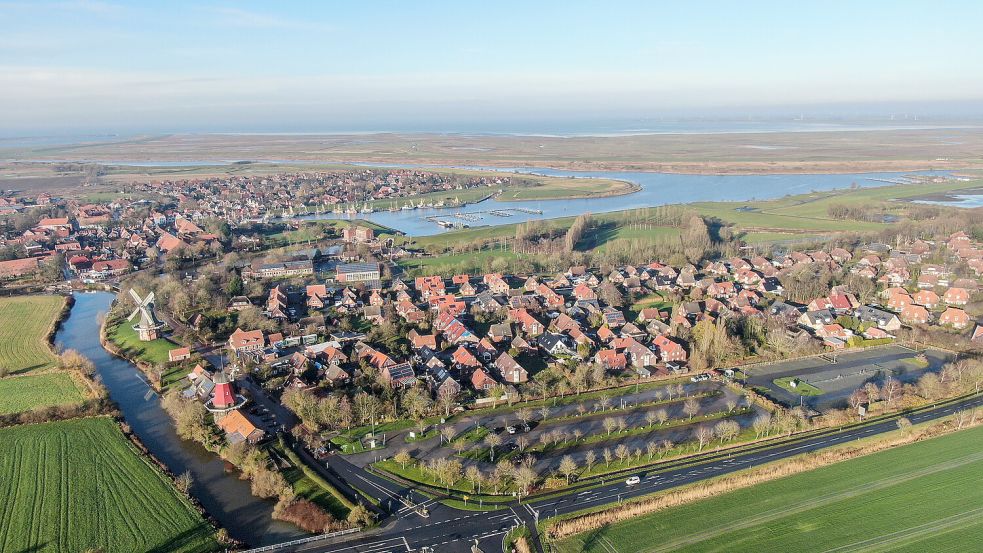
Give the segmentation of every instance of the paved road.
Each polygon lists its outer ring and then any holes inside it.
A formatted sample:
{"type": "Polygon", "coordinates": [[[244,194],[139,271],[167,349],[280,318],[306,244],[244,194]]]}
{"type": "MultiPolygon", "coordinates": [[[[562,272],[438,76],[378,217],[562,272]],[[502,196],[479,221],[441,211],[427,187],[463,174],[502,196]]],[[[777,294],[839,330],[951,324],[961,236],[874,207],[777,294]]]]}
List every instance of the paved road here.
{"type": "MultiPolygon", "coordinates": [[[[620,475],[610,483],[557,497],[508,505],[507,509],[490,512],[472,512],[453,509],[438,503],[431,503],[429,517],[424,518],[405,508],[393,515],[379,528],[354,538],[333,543],[323,541],[280,550],[327,553],[370,553],[427,551],[452,553],[470,551],[475,539],[484,552],[501,551],[503,535],[518,523],[531,526],[536,520],[617,502],[633,497],[649,494],[793,456],[830,447],[897,429],[897,415],[883,421],[844,430],[831,429],[776,445],[763,445],[738,454],[709,453],[702,457],[708,461],[699,465],[672,463],[633,473],[642,478],[640,484],[629,487],[623,483],[628,473],[620,475]]],[[[983,405],[983,396],[977,396],[957,403],[906,414],[913,423],[920,423],[950,415],[959,410],[983,405]]],[[[384,479],[358,472],[358,468],[345,461],[351,468],[342,477],[368,480],[395,494],[414,492],[384,479]]],[[[386,494],[376,489],[375,493],[386,494]]]]}

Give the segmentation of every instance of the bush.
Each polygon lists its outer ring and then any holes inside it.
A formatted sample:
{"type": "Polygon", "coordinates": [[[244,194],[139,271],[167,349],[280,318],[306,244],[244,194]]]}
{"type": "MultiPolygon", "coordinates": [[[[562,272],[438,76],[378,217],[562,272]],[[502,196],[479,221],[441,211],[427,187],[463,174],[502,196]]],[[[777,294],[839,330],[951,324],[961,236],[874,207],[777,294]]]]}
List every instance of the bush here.
{"type": "Polygon", "coordinates": [[[281,499],[276,505],[273,512],[273,518],[291,523],[311,533],[331,532],[346,528],[347,524],[338,521],[317,505],[303,498],[293,498],[291,499],[281,499]]]}

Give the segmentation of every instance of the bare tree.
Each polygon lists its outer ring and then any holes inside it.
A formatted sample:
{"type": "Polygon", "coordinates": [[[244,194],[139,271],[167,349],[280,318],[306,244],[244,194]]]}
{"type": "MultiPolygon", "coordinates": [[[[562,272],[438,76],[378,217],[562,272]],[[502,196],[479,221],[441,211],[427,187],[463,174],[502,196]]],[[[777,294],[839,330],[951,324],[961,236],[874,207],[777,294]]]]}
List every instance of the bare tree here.
{"type": "Polygon", "coordinates": [[[560,460],[559,469],[560,473],[564,475],[568,485],[570,482],[570,477],[577,471],[578,467],[576,462],[570,455],[566,455],[560,460]]]}
{"type": "Polygon", "coordinates": [[[659,409],[655,411],[656,419],[660,425],[664,425],[668,421],[669,417],[668,413],[666,409],[659,409]]]}
{"type": "Polygon", "coordinates": [[[646,444],[646,452],[649,461],[652,461],[653,457],[658,453],[659,447],[658,443],[654,441],[651,441],[646,444]]]}
{"type": "Polygon", "coordinates": [[[685,400],[683,408],[683,412],[688,416],[690,421],[700,411],[700,407],[699,402],[692,398],[685,400]]]}
{"type": "Polygon", "coordinates": [[[771,417],[770,413],[765,413],[755,418],[752,424],[752,427],[756,434],[756,438],[760,438],[762,435],[766,435],[769,433],[771,426],[771,417]]]}
{"type": "Polygon", "coordinates": [[[531,409],[526,407],[516,409],[516,415],[523,424],[528,425],[529,421],[532,420],[533,413],[531,409]]]}
{"type": "Polygon", "coordinates": [[[737,401],[732,398],[728,398],[725,404],[727,408],[728,412],[733,412],[737,405],[737,401]]]}
{"type": "Polygon", "coordinates": [[[730,441],[737,437],[740,431],[740,425],[735,421],[729,420],[725,420],[715,424],[714,432],[720,440],[721,444],[725,441],[730,441]]]}
{"type": "Polygon", "coordinates": [[[612,417],[607,417],[601,422],[605,430],[607,435],[610,435],[613,430],[617,427],[617,421],[612,417]]]}
{"type": "Polygon", "coordinates": [[[901,395],[902,387],[898,381],[892,378],[885,383],[881,391],[882,395],[889,405],[893,405],[894,401],[901,395]]]}
{"type": "Polygon", "coordinates": [[[609,466],[613,456],[611,451],[610,448],[605,448],[602,453],[605,463],[606,468],[609,466]]]}
{"type": "Polygon", "coordinates": [[[413,458],[406,449],[402,449],[395,454],[393,460],[399,464],[405,471],[406,465],[412,462],[413,458]]]}
{"type": "Polygon", "coordinates": [[[489,447],[490,457],[490,461],[494,463],[495,448],[501,444],[502,440],[500,436],[493,432],[486,436],[484,440],[485,444],[489,447]]]}
{"type": "Polygon", "coordinates": [[[477,488],[477,493],[480,493],[480,485],[483,479],[482,471],[475,465],[469,465],[465,470],[465,477],[471,484],[472,494],[477,488]]]}
{"type": "Polygon", "coordinates": [[[538,477],[537,473],[531,467],[523,466],[515,472],[515,483],[519,493],[519,497],[520,501],[523,494],[527,494],[532,486],[536,481],[538,477]]]}
{"type": "Polygon", "coordinates": [[[649,411],[645,413],[644,419],[648,427],[652,427],[657,421],[657,416],[654,411],[649,411]]]}
{"type": "Polygon", "coordinates": [[[442,438],[442,442],[450,443],[453,438],[456,434],[454,428],[450,426],[445,426],[440,433],[442,438]]]}
{"type": "Polygon", "coordinates": [[[873,382],[869,382],[864,385],[864,389],[868,397],[868,401],[873,403],[879,400],[881,396],[881,389],[873,382]]]}
{"type": "Polygon", "coordinates": [[[675,444],[670,440],[666,439],[661,442],[660,447],[660,459],[664,457],[670,451],[674,448],[675,444]]]}
{"type": "Polygon", "coordinates": [[[694,435],[699,445],[699,451],[702,452],[702,450],[705,446],[713,437],[713,433],[711,429],[705,426],[700,426],[695,430],[694,435]]]}
{"type": "Polygon", "coordinates": [[[596,453],[592,450],[588,450],[585,455],[585,464],[587,468],[587,472],[589,473],[596,462],[596,453]]]}
{"type": "Polygon", "coordinates": [[[528,447],[529,441],[528,437],[523,435],[517,438],[516,443],[518,448],[521,453],[528,447]]]}
{"type": "Polygon", "coordinates": [[[624,464],[625,460],[630,454],[630,450],[626,445],[622,443],[623,444],[619,444],[615,450],[615,454],[618,458],[620,463],[624,464]]]}
{"type": "Polygon", "coordinates": [[[900,417],[896,423],[903,436],[907,436],[911,429],[912,425],[911,421],[906,417],[900,417]]]}
{"type": "Polygon", "coordinates": [[[193,484],[193,477],[190,471],[186,470],[175,479],[175,485],[178,490],[184,494],[188,494],[193,484]]]}

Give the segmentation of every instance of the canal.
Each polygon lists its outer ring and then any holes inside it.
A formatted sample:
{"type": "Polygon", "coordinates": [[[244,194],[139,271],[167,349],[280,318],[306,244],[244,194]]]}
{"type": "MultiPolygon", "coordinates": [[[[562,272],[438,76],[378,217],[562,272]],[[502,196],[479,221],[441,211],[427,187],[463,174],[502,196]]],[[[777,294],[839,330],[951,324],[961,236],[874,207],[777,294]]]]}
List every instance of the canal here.
{"type": "Polygon", "coordinates": [[[116,295],[106,292],[75,293],[75,305],[56,335],[56,347],[77,350],[93,362],[113,401],[117,403],[126,421],[151,452],[177,475],[189,470],[195,480],[191,492],[232,536],[251,545],[263,545],[292,539],[305,535],[294,526],[271,519],[274,502],[257,498],[251,494],[249,482],[238,478],[238,472],[229,472],[225,462],[196,443],[179,439],[169,415],[162,408],[158,394],[149,386],[144,376],[133,364],[112,355],[102,348],[99,339],[101,316],[109,311],[116,295]]]}

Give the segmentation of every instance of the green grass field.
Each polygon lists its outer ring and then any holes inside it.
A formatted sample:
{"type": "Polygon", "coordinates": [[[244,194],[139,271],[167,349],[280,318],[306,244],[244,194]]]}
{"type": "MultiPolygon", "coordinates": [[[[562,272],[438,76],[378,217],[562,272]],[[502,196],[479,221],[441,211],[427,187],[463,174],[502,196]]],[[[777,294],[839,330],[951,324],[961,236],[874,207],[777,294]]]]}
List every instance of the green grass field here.
{"type": "Polygon", "coordinates": [[[0,414],[16,413],[40,407],[71,405],[81,403],[83,399],[81,393],[70,375],[64,372],[54,372],[33,375],[10,377],[0,379],[0,414]]]}
{"type": "Polygon", "coordinates": [[[773,380],[774,384],[793,394],[809,397],[821,395],[825,392],[821,389],[804,381],[791,377],[784,377],[773,380]],[[797,381],[796,386],[792,387],[791,383],[794,379],[797,381]]]}
{"type": "Polygon", "coordinates": [[[0,507],[0,551],[79,552],[96,548],[106,551],[211,551],[217,549],[213,530],[160,473],[141,457],[109,418],[100,417],[0,429],[0,492],[5,500],[0,507]]]}
{"type": "Polygon", "coordinates": [[[65,299],[59,296],[24,296],[0,299],[0,366],[5,368],[12,374],[22,374],[54,367],[57,361],[46,339],[48,331],[64,305],[65,299]]]}
{"type": "Polygon", "coordinates": [[[983,540],[983,488],[979,483],[979,475],[983,473],[983,427],[976,428],[874,454],[663,511],[560,541],[559,552],[647,552],[668,551],[719,552],[742,551],[850,551],[959,552],[975,550],[983,540]]]}
{"type": "Polygon", "coordinates": [[[140,341],[137,333],[132,327],[132,323],[123,319],[117,324],[108,326],[106,332],[108,339],[137,359],[153,364],[164,365],[169,362],[168,351],[179,346],[163,339],[146,342],[140,341]]]}

